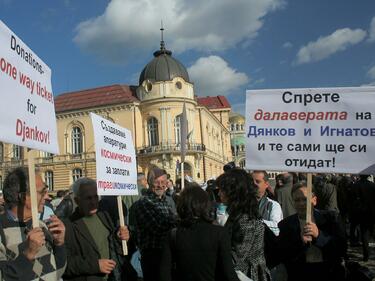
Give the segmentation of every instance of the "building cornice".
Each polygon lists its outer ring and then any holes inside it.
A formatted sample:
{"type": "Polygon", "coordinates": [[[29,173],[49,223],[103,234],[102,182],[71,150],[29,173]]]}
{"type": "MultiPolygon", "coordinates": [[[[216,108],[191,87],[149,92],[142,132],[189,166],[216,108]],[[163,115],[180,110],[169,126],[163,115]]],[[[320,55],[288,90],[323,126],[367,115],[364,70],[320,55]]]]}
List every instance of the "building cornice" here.
{"type": "Polygon", "coordinates": [[[100,115],[104,113],[116,112],[123,111],[130,111],[135,107],[139,106],[140,102],[132,102],[130,103],[120,104],[105,106],[89,108],[78,110],[56,113],[56,119],[62,119],[75,118],[79,117],[88,116],[90,112],[100,115]]]}

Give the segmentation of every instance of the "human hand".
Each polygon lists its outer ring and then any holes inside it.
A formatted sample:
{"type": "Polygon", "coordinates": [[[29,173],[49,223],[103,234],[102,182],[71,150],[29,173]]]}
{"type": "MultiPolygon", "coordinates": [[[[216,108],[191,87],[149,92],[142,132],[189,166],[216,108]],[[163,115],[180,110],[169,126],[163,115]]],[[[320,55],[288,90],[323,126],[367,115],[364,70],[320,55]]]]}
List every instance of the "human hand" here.
{"type": "Polygon", "coordinates": [[[110,274],[112,272],[116,265],[116,262],[110,259],[99,259],[98,262],[99,262],[99,266],[100,272],[106,274],[110,274]]]}
{"type": "Polygon", "coordinates": [[[57,246],[61,246],[64,244],[65,236],[65,226],[63,223],[57,216],[54,215],[50,217],[49,222],[47,225],[49,230],[52,235],[54,239],[54,244],[57,246]]]}
{"type": "Polygon", "coordinates": [[[117,234],[120,239],[120,240],[124,240],[128,241],[130,237],[129,231],[127,227],[125,226],[121,226],[118,231],[117,234]]]}
{"type": "Polygon", "coordinates": [[[305,235],[311,236],[314,240],[315,239],[317,238],[319,234],[319,230],[315,223],[311,222],[307,222],[303,229],[304,236],[305,235]]]}
{"type": "Polygon", "coordinates": [[[26,240],[27,245],[25,250],[24,253],[27,259],[31,261],[31,260],[35,259],[35,257],[41,248],[41,247],[45,245],[45,236],[42,229],[40,227],[36,227],[27,233],[26,240]]]}

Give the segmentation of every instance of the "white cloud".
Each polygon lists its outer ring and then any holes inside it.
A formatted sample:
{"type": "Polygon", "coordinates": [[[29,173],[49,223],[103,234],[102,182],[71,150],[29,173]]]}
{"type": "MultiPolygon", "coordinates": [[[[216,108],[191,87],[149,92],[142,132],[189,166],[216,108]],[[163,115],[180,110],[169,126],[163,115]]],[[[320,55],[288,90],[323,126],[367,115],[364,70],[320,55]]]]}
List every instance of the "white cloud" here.
{"type": "Polygon", "coordinates": [[[324,37],[319,37],[315,42],[310,42],[305,46],[302,47],[297,54],[296,64],[300,64],[313,62],[317,61],[322,60],[336,53],[336,52],[343,51],[352,45],[358,44],[360,42],[366,37],[366,31],[359,29],[354,30],[347,28],[337,30],[328,36],[324,37]]]}
{"type": "Polygon", "coordinates": [[[368,72],[367,71],[367,76],[374,80],[375,80],[375,65],[371,68],[370,68],[368,72]]]}
{"type": "Polygon", "coordinates": [[[161,19],[163,19],[165,30],[165,39],[168,48],[178,52],[194,49],[206,52],[224,50],[252,39],[256,36],[263,24],[263,18],[272,11],[284,6],[284,0],[240,0],[234,1],[220,0],[210,1],[188,0],[112,0],[108,5],[104,13],[99,16],[80,23],[76,28],[76,35],[73,39],[82,49],[95,54],[103,58],[113,61],[123,60],[141,52],[150,51],[150,48],[155,48],[160,39],[159,27],[161,19]]]}
{"type": "Polygon", "coordinates": [[[267,80],[264,78],[260,78],[251,83],[252,85],[253,86],[254,86],[258,84],[262,84],[267,80]]]}
{"type": "Polygon", "coordinates": [[[293,47],[293,44],[290,42],[286,42],[281,46],[284,48],[289,48],[293,47]]]}
{"type": "Polygon", "coordinates": [[[375,42],[375,17],[373,17],[370,24],[369,32],[369,36],[368,41],[371,42],[375,42]]]}
{"type": "Polygon", "coordinates": [[[195,85],[195,93],[200,96],[208,96],[225,95],[227,96],[235,90],[242,86],[246,85],[250,80],[248,76],[244,73],[238,72],[229,66],[227,62],[218,56],[211,56],[207,57],[200,57],[192,66],[188,68],[188,72],[191,79],[195,85]]]}

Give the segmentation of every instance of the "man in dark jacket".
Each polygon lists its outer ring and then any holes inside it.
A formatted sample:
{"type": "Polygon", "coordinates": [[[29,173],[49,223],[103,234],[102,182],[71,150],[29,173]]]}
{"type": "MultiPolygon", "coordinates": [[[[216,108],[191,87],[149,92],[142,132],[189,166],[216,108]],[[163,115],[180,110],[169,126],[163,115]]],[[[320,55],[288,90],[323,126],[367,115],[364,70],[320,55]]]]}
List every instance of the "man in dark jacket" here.
{"type": "MultiPolygon", "coordinates": [[[[121,255],[121,245],[120,240],[129,240],[129,233],[126,227],[121,227],[116,231],[110,218],[107,213],[98,211],[98,198],[96,184],[94,180],[87,178],[79,178],[76,183],[77,187],[74,191],[74,197],[78,206],[67,222],[67,232],[66,239],[68,254],[68,261],[67,268],[64,275],[64,280],[88,280],[92,281],[113,280],[117,281],[124,280],[129,272],[123,272],[123,263],[124,259],[121,255]]],[[[135,280],[128,277],[126,280],[135,280]]]]}
{"type": "Polygon", "coordinates": [[[359,181],[352,185],[352,190],[354,206],[357,217],[360,225],[361,233],[361,239],[363,251],[363,260],[368,262],[369,256],[369,238],[372,232],[375,220],[375,184],[368,180],[369,175],[361,175],[359,181]]]}
{"type": "Polygon", "coordinates": [[[280,233],[278,239],[278,251],[280,261],[284,263],[287,269],[289,281],[310,280],[330,281],[343,280],[343,271],[341,267],[341,260],[345,256],[346,246],[345,231],[338,217],[338,213],[334,211],[321,211],[313,208],[317,203],[317,198],[314,194],[311,200],[312,206],[312,221],[306,223],[306,208],[307,188],[305,182],[301,182],[294,185],[292,191],[292,196],[297,213],[282,220],[279,224],[280,233]]]}

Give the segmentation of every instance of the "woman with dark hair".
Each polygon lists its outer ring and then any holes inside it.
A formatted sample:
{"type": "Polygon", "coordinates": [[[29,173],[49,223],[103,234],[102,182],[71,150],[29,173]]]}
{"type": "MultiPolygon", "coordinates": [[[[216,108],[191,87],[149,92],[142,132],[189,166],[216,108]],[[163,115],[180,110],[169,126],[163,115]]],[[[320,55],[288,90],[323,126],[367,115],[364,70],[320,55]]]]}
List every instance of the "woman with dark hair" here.
{"type": "Polygon", "coordinates": [[[229,230],[231,236],[232,246],[232,254],[235,264],[235,269],[239,277],[245,275],[255,281],[266,281],[271,280],[269,269],[267,267],[264,253],[265,243],[265,231],[270,231],[261,220],[258,209],[257,190],[254,185],[252,177],[244,170],[240,169],[232,169],[219,176],[216,182],[219,188],[219,195],[222,202],[226,204],[229,217],[225,225],[229,230]]]}
{"type": "Polygon", "coordinates": [[[195,184],[189,183],[180,194],[177,204],[177,210],[180,220],[178,227],[174,229],[170,232],[169,238],[164,244],[161,261],[160,276],[160,280],[165,281],[175,280],[182,281],[202,281],[231,280],[238,281],[232,262],[229,236],[225,228],[212,224],[213,220],[211,213],[212,205],[208,195],[199,185],[195,184]]]}

